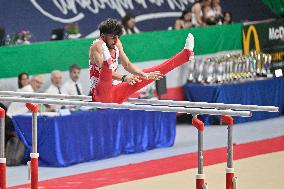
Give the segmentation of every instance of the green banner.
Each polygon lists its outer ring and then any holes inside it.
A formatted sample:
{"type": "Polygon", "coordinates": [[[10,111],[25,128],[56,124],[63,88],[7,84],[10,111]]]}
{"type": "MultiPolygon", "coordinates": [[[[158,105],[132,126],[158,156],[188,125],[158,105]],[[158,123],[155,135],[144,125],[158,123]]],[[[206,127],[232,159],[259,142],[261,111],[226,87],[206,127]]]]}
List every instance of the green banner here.
{"type": "MultiPolygon", "coordinates": [[[[222,51],[242,50],[241,35],[242,24],[233,24],[231,25],[217,26],[213,26],[205,28],[195,28],[187,30],[179,30],[152,32],[122,36],[121,39],[124,45],[124,49],[132,62],[141,62],[154,60],[167,59],[174,55],[184,47],[186,37],[189,31],[195,36],[195,48],[194,50],[196,55],[201,55],[214,53],[222,51]]],[[[52,42],[40,43],[28,45],[1,47],[0,50],[0,78],[16,77],[20,72],[24,71],[33,74],[49,73],[53,70],[57,69],[63,71],[68,70],[69,65],[76,63],[83,68],[88,68],[88,51],[93,39],[81,39],[79,40],[71,40],[52,42]]]]}

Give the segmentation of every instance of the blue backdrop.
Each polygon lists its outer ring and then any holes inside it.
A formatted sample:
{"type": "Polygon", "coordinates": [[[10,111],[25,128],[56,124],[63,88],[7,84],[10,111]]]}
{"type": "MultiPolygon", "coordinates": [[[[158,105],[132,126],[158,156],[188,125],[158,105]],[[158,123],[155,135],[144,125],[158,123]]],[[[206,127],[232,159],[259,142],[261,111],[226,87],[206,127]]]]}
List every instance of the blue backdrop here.
{"type": "MultiPolygon", "coordinates": [[[[67,23],[78,22],[83,36],[87,36],[93,33],[97,29],[97,25],[103,20],[109,17],[120,19],[128,12],[130,12],[137,16],[136,19],[138,28],[142,31],[149,31],[166,29],[170,26],[173,26],[175,19],[181,15],[181,11],[187,7],[191,7],[195,0],[137,0],[53,0],[3,0],[0,4],[0,27],[6,28],[6,33],[15,33],[24,30],[28,30],[32,32],[34,41],[40,41],[49,40],[51,30],[57,28],[62,28],[67,23]]],[[[259,0],[253,0],[249,1],[245,0],[232,0],[230,1],[221,1],[222,5],[224,11],[231,11],[233,14],[234,21],[249,20],[259,20],[274,17],[271,11],[259,0]]]]}

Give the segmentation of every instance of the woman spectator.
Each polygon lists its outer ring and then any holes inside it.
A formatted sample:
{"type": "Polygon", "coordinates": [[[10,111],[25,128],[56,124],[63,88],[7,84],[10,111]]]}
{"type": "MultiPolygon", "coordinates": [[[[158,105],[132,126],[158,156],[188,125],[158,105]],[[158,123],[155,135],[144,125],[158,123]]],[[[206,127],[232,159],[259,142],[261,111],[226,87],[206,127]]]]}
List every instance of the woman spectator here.
{"type": "Polygon", "coordinates": [[[191,9],[186,9],[182,12],[182,16],[178,19],[176,20],[175,25],[175,29],[182,29],[191,28],[192,26],[192,18],[191,9]]]}
{"type": "Polygon", "coordinates": [[[216,17],[215,12],[212,7],[212,0],[204,0],[203,3],[204,1],[202,9],[203,13],[203,21],[204,21],[206,25],[213,25],[217,24],[217,20],[216,17]]]}
{"type": "Polygon", "coordinates": [[[123,27],[123,34],[130,34],[137,33],[141,32],[135,27],[135,16],[131,14],[127,14],[122,18],[122,22],[121,20],[123,27]]]}
{"type": "Polygon", "coordinates": [[[191,9],[192,15],[192,24],[194,27],[198,27],[203,26],[205,25],[202,18],[203,16],[202,9],[203,5],[203,1],[205,0],[196,0],[191,9]]]}
{"type": "Polygon", "coordinates": [[[30,82],[28,73],[24,72],[23,72],[19,74],[18,77],[18,88],[20,89],[28,85],[29,85],[30,82]]]}
{"type": "Polygon", "coordinates": [[[223,14],[222,23],[225,24],[231,24],[232,22],[232,16],[231,12],[224,12],[223,14]]]}
{"type": "Polygon", "coordinates": [[[220,4],[220,0],[212,0],[212,8],[214,12],[215,16],[216,23],[221,24],[223,15],[222,14],[222,9],[220,4]]]}

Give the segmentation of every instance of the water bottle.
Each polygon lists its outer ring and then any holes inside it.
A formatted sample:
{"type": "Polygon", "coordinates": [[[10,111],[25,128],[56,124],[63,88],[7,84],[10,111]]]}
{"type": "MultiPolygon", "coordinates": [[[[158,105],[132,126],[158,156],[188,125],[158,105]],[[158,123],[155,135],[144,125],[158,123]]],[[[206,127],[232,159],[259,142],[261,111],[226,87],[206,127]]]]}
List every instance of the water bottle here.
{"type": "Polygon", "coordinates": [[[11,38],[9,34],[8,33],[5,39],[5,45],[7,46],[11,44],[11,38]]]}

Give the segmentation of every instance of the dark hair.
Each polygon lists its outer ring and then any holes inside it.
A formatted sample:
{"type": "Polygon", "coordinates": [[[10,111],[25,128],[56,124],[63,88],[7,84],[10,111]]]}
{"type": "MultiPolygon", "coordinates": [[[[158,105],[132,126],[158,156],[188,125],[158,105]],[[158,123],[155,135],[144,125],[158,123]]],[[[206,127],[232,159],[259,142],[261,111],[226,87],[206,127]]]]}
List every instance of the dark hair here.
{"type": "Polygon", "coordinates": [[[99,24],[99,28],[100,34],[111,34],[120,36],[122,33],[122,27],[123,27],[122,25],[118,20],[109,18],[108,19],[104,21],[99,24]]]}
{"type": "Polygon", "coordinates": [[[231,19],[229,22],[230,23],[232,23],[233,19],[232,14],[231,12],[224,12],[223,14],[222,23],[224,23],[224,18],[226,14],[229,14],[231,19]]]}
{"type": "Polygon", "coordinates": [[[21,72],[18,76],[18,87],[19,89],[23,88],[22,83],[21,85],[22,76],[25,75],[29,78],[29,74],[25,72],[21,72]]]}
{"type": "Polygon", "coordinates": [[[129,13],[127,13],[122,19],[122,21],[121,21],[126,33],[127,33],[127,30],[131,30],[132,33],[136,33],[135,32],[134,28],[129,28],[127,24],[127,22],[131,19],[135,19],[135,16],[133,14],[129,13]]]}
{"type": "Polygon", "coordinates": [[[121,20],[123,26],[126,27],[127,27],[127,22],[131,19],[135,19],[135,16],[133,14],[129,13],[128,13],[122,18],[122,22],[121,20]]]}
{"type": "Polygon", "coordinates": [[[74,69],[76,69],[81,70],[80,66],[76,64],[73,64],[69,66],[69,72],[70,72],[74,69]]]}
{"type": "Polygon", "coordinates": [[[186,8],[186,9],[182,11],[182,15],[181,15],[180,19],[184,19],[185,15],[190,12],[191,12],[191,8],[186,8]]]}

